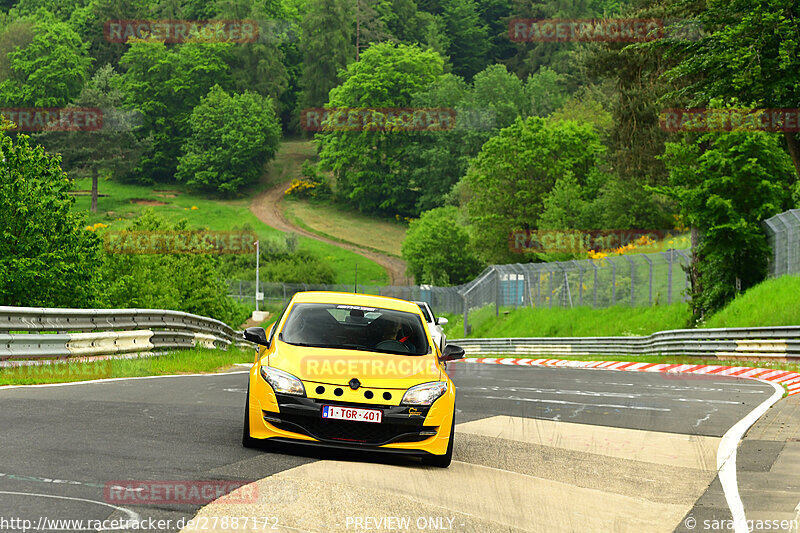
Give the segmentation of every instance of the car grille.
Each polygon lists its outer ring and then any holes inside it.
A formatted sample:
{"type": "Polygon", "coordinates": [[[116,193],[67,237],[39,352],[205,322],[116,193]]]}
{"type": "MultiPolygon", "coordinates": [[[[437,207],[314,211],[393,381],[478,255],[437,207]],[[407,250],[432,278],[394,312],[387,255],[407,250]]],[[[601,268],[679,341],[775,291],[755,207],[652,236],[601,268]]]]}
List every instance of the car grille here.
{"type": "Polygon", "coordinates": [[[269,418],[279,418],[281,422],[271,422],[275,427],[288,431],[303,433],[322,441],[331,441],[375,445],[381,445],[393,442],[418,442],[429,438],[433,435],[421,435],[420,432],[436,431],[439,427],[425,426],[414,426],[386,423],[375,423],[348,421],[324,419],[301,415],[268,413],[269,418]]]}

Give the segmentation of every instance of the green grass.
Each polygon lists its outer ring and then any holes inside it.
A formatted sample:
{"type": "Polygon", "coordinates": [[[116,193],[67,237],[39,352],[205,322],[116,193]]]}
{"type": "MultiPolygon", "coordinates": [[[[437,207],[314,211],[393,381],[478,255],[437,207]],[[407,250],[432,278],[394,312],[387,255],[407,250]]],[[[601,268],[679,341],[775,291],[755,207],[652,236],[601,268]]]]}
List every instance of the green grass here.
{"type": "Polygon", "coordinates": [[[800,325],[800,275],[787,275],[779,278],[769,279],[759,284],[740,295],[736,299],[723,309],[709,318],[702,326],[711,328],[722,327],[743,327],[800,325]]]}
{"type": "MultiPolygon", "coordinates": [[[[248,209],[252,197],[232,200],[210,199],[174,184],[151,187],[116,182],[111,180],[100,180],[99,192],[110,196],[98,198],[98,213],[89,213],[90,196],[78,196],[73,209],[88,212],[88,225],[100,222],[108,225],[110,230],[121,229],[127,224],[127,220],[136,217],[145,209],[149,207],[168,220],[175,221],[186,219],[191,227],[225,231],[250,227],[261,239],[283,234],[262,222],[248,209]],[[163,205],[145,205],[136,201],[157,202],[163,205]]],[[[334,270],[336,283],[352,283],[354,267],[358,264],[359,278],[372,285],[386,285],[389,281],[388,275],[383,267],[357,254],[329,244],[305,237],[299,236],[298,240],[300,249],[309,250],[329,263],[334,270]]],[[[74,190],[86,190],[91,188],[91,179],[75,179],[74,190]]]]}
{"type": "MultiPolygon", "coordinates": [[[[587,307],[578,307],[569,309],[555,308],[521,308],[516,310],[501,308],[499,317],[495,317],[495,306],[488,306],[470,313],[469,319],[471,330],[469,337],[478,338],[507,337],[558,337],[617,336],[646,335],[666,329],[677,329],[686,327],[690,318],[686,304],[674,304],[667,306],[639,307],[633,308],[621,305],[600,309],[594,309],[587,307]]],[[[463,337],[463,315],[446,315],[449,321],[445,328],[449,339],[463,337]]]]}
{"type": "Polygon", "coordinates": [[[398,221],[365,215],[330,203],[317,202],[313,203],[305,200],[284,201],[286,215],[296,224],[320,235],[339,241],[352,243],[364,248],[399,257],[401,253],[401,244],[405,236],[407,225],[398,221]]]}
{"type": "MultiPolygon", "coordinates": [[[[635,307],[620,305],[599,309],[579,307],[569,309],[559,308],[502,308],[499,316],[495,318],[495,309],[492,305],[470,312],[469,319],[471,330],[469,336],[474,338],[513,337],[550,337],[623,336],[648,335],[657,331],[688,328],[691,320],[688,305],[683,302],[665,306],[635,307]]],[[[700,327],[714,328],[800,325],[800,276],[794,275],[766,280],[742,294],[726,307],[709,318],[700,327]]],[[[463,338],[463,315],[444,314],[450,322],[444,327],[449,338],[463,338]]]]}
{"type": "Polygon", "coordinates": [[[226,351],[201,348],[195,348],[170,353],[159,356],[131,359],[117,359],[93,362],[67,363],[24,367],[4,368],[0,372],[0,385],[16,385],[81,381],[110,378],[200,373],[211,373],[229,368],[236,363],[251,362],[254,357],[252,351],[232,348],[226,351]]]}

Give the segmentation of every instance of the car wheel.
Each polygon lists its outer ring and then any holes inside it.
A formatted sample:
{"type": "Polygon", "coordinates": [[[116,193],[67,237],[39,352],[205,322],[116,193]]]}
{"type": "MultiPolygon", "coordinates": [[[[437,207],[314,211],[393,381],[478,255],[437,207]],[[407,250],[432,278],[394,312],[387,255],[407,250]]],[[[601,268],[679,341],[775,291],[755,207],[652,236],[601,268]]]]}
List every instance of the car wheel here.
{"type": "Polygon", "coordinates": [[[249,383],[246,397],[243,430],[242,443],[244,447],[251,448],[255,448],[259,446],[259,441],[255,439],[250,436],[249,409],[249,383]]]}
{"type": "Polygon", "coordinates": [[[423,459],[423,463],[427,465],[443,468],[447,468],[451,464],[452,458],[454,438],[455,416],[455,409],[451,426],[451,430],[447,449],[444,455],[439,456],[437,455],[428,456],[423,459]]]}

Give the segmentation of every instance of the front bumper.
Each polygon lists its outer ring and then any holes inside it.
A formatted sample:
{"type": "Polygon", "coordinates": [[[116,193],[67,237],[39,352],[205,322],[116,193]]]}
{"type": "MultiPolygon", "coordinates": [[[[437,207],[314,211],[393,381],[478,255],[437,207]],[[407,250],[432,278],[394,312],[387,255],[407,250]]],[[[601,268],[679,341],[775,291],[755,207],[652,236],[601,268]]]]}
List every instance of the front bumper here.
{"type": "MultiPolygon", "coordinates": [[[[370,450],[402,453],[442,455],[446,452],[453,418],[455,392],[451,382],[447,392],[430,406],[413,407],[375,403],[345,401],[326,397],[300,397],[275,393],[255,370],[250,373],[250,399],[248,405],[251,437],[257,439],[268,439],[274,442],[288,442],[318,445],[346,449],[370,450]],[[321,413],[323,405],[376,409],[382,411],[382,423],[377,423],[323,419],[321,413]]],[[[376,399],[382,396],[380,389],[374,389],[376,399]]],[[[393,390],[396,398],[399,391],[393,390]]]]}

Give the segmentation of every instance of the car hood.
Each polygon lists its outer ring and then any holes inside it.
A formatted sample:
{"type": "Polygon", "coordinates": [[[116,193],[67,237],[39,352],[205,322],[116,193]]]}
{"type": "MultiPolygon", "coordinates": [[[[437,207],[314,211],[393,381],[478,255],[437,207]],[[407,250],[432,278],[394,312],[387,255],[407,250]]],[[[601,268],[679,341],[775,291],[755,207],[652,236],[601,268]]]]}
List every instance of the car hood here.
{"type": "Polygon", "coordinates": [[[419,356],[400,355],[352,350],[303,347],[295,346],[278,341],[275,350],[269,355],[267,365],[286,371],[304,381],[346,386],[351,379],[357,378],[364,387],[379,388],[406,389],[417,384],[440,380],[441,374],[434,355],[430,354],[419,356]]]}

